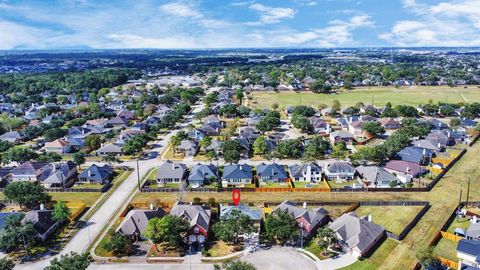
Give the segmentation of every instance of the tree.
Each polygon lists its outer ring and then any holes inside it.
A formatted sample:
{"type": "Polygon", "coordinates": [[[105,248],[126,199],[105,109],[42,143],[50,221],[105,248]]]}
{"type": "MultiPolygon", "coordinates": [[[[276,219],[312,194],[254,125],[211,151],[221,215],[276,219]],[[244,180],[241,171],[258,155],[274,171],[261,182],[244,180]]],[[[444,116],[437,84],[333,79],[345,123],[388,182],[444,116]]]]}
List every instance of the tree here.
{"type": "Polygon", "coordinates": [[[61,255],[60,260],[59,258],[55,258],[50,262],[50,266],[46,267],[45,270],[86,270],[90,264],[92,260],[91,256],[87,253],[80,254],[73,252],[69,254],[65,255],[61,255]]]}
{"type": "Polygon", "coordinates": [[[244,95],[243,91],[241,89],[237,89],[236,91],[235,89],[235,96],[236,98],[239,102],[241,105],[244,95]]]}
{"type": "Polygon", "coordinates": [[[372,136],[377,136],[377,135],[385,133],[385,130],[379,122],[373,121],[367,121],[369,122],[364,122],[362,125],[362,129],[372,136]]]}
{"type": "Polygon", "coordinates": [[[72,162],[79,167],[83,164],[84,164],[86,160],[84,154],[80,152],[76,152],[78,153],[74,153],[73,156],[72,162]]]}
{"type": "Polygon", "coordinates": [[[268,150],[268,147],[266,142],[266,138],[263,136],[258,136],[260,137],[256,138],[253,144],[253,148],[254,154],[258,155],[262,155],[267,154],[268,150]]]}
{"type": "Polygon", "coordinates": [[[270,131],[271,131],[277,127],[280,126],[281,122],[279,117],[273,116],[265,116],[256,124],[256,128],[261,132],[264,133],[270,131]]]}
{"type": "Polygon", "coordinates": [[[2,161],[4,164],[8,164],[8,163],[13,161],[14,162],[22,163],[36,159],[38,156],[38,154],[32,150],[28,148],[24,148],[14,147],[12,148],[11,148],[6,152],[2,155],[2,161]]]}
{"type": "Polygon", "coordinates": [[[13,148],[13,144],[7,141],[1,140],[0,141],[0,152],[4,152],[11,148],[12,146],[13,148]]]}
{"type": "Polygon", "coordinates": [[[278,142],[275,154],[278,158],[289,158],[296,159],[301,157],[303,148],[302,143],[300,139],[292,139],[288,140],[283,140],[278,142]]]}
{"type": "Polygon", "coordinates": [[[288,240],[293,240],[297,238],[299,234],[299,229],[298,231],[296,220],[289,214],[285,211],[280,210],[274,212],[267,217],[265,221],[265,227],[267,235],[271,238],[283,243],[288,240]]]}
{"type": "Polygon", "coordinates": [[[209,162],[210,162],[217,157],[215,151],[211,150],[209,152],[208,150],[205,154],[205,156],[209,162]]]}
{"type": "Polygon", "coordinates": [[[238,261],[233,261],[225,262],[221,265],[215,264],[214,266],[214,270],[256,270],[256,268],[251,264],[247,262],[240,261],[236,260],[238,261]]]}
{"type": "Polygon", "coordinates": [[[201,146],[203,150],[207,150],[206,149],[212,142],[212,138],[210,136],[206,136],[200,140],[200,144],[199,142],[200,148],[201,146]]]}
{"type": "Polygon", "coordinates": [[[453,127],[459,127],[461,124],[461,120],[458,118],[452,118],[450,121],[450,126],[453,127]]]}
{"type": "Polygon", "coordinates": [[[291,122],[294,127],[300,129],[302,132],[307,133],[312,131],[313,129],[313,127],[308,118],[304,116],[296,115],[294,117],[293,115],[291,122]]]}
{"type": "Polygon", "coordinates": [[[330,148],[330,143],[321,137],[322,136],[315,135],[315,136],[311,138],[309,143],[305,146],[303,154],[303,159],[308,161],[319,160],[317,159],[322,159],[330,148]]]}
{"type": "Polygon", "coordinates": [[[51,196],[46,193],[44,187],[37,183],[26,181],[20,181],[16,182],[13,182],[7,185],[4,191],[4,194],[7,200],[13,201],[19,204],[21,208],[25,207],[31,209],[35,208],[41,203],[46,203],[51,200],[51,196]]]}
{"type": "Polygon", "coordinates": [[[54,209],[52,215],[52,219],[61,223],[65,222],[69,217],[71,213],[69,208],[66,205],[64,201],[59,201],[54,205],[54,209]]]}
{"type": "Polygon", "coordinates": [[[101,147],[102,139],[99,135],[93,134],[95,135],[90,135],[85,138],[85,146],[86,146],[92,150],[97,149],[101,147]]]}
{"type": "Polygon", "coordinates": [[[189,228],[189,225],[183,218],[171,215],[167,215],[161,218],[154,218],[148,221],[147,227],[145,232],[145,236],[151,240],[154,244],[158,244],[162,243],[166,244],[171,247],[177,248],[184,244],[186,235],[189,228]]]}
{"type": "Polygon", "coordinates": [[[333,148],[333,150],[331,154],[329,155],[333,158],[338,159],[344,159],[348,154],[348,150],[345,143],[343,142],[339,142],[341,143],[337,143],[333,148]]]}
{"type": "Polygon", "coordinates": [[[143,148],[147,145],[148,141],[145,135],[137,135],[131,138],[132,139],[127,140],[123,146],[123,150],[125,154],[130,155],[137,155],[142,152],[143,148]]]}
{"type": "Polygon", "coordinates": [[[129,237],[119,233],[110,232],[110,238],[104,245],[105,250],[111,252],[114,256],[119,257],[129,256],[133,252],[134,246],[133,241],[129,237]]]}
{"type": "Polygon", "coordinates": [[[64,130],[60,128],[53,128],[46,130],[44,133],[44,137],[46,141],[50,142],[62,137],[66,135],[66,130],[64,130]]]}
{"type": "Polygon", "coordinates": [[[37,161],[47,162],[50,163],[54,162],[58,162],[62,160],[62,156],[59,154],[54,152],[50,152],[41,155],[37,157],[37,161]]]}
{"type": "Polygon", "coordinates": [[[439,270],[443,269],[441,263],[436,257],[433,253],[433,248],[431,247],[427,247],[429,248],[424,248],[419,251],[416,255],[417,259],[419,260],[423,270],[439,270]]]}
{"type": "Polygon", "coordinates": [[[234,209],[230,212],[222,217],[220,221],[214,224],[213,229],[216,237],[221,240],[228,243],[237,243],[239,235],[244,234],[249,234],[254,232],[255,230],[253,222],[249,216],[244,214],[236,209],[234,209]]]}
{"type": "Polygon", "coordinates": [[[337,239],[336,234],[331,228],[327,227],[323,227],[318,231],[318,235],[320,239],[319,243],[320,247],[323,243],[325,245],[323,248],[325,254],[326,249],[331,245],[335,243],[336,243],[337,239]]]}
{"type": "Polygon", "coordinates": [[[28,222],[22,225],[22,219],[24,218],[24,214],[20,214],[16,215],[11,215],[7,217],[4,224],[4,228],[0,234],[0,250],[4,251],[8,253],[22,249],[28,251],[29,247],[35,245],[37,242],[36,232],[32,224],[28,222]]]}
{"type": "Polygon", "coordinates": [[[0,270],[13,270],[15,266],[14,262],[11,260],[5,257],[0,259],[0,270]]]}
{"type": "Polygon", "coordinates": [[[231,140],[233,141],[226,141],[222,143],[221,148],[225,162],[230,163],[237,163],[240,159],[240,153],[242,149],[242,148],[241,144],[237,141],[235,140],[231,140]]]}
{"type": "Polygon", "coordinates": [[[105,156],[102,158],[102,162],[103,161],[109,164],[110,167],[112,167],[112,164],[115,163],[120,163],[124,162],[117,157],[111,154],[110,154],[105,156]]]}

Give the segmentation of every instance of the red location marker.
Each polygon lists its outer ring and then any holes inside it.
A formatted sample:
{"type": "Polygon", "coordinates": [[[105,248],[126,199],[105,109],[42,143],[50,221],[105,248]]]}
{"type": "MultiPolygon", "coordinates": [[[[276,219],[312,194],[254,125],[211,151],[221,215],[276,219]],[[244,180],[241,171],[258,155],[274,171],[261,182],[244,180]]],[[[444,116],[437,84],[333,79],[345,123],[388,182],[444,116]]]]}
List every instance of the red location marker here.
{"type": "Polygon", "coordinates": [[[238,205],[240,201],[240,191],[238,189],[234,189],[232,193],[232,199],[234,203],[235,206],[239,206],[238,205]]]}

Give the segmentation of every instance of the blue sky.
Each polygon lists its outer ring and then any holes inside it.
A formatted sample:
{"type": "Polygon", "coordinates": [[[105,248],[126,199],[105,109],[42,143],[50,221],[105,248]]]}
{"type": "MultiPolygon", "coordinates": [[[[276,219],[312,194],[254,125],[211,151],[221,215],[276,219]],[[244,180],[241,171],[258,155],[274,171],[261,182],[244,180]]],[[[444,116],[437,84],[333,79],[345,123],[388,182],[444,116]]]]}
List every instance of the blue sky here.
{"type": "Polygon", "coordinates": [[[359,47],[382,46],[480,46],[480,0],[275,0],[136,0],[0,0],[0,49],[106,48],[232,48],[247,47],[359,47]]]}

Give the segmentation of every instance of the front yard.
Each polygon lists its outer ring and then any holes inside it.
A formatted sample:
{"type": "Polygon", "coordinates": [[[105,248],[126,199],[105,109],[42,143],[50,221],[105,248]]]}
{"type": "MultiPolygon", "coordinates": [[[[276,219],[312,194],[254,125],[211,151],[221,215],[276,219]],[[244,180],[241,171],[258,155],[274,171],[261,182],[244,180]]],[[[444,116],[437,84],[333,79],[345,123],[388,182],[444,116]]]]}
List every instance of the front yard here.
{"type": "Polygon", "coordinates": [[[222,257],[239,251],[243,248],[239,245],[230,245],[224,242],[219,240],[220,241],[215,241],[209,244],[202,251],[202,255],[206,257],[222,257]]]}
{"type": "Polygon", "coordinates": [[[374,252],[373,254],[366,258],[361,261],[358,261],[351,265],[340,269],[342,270],[375,270],[379,268],[385,262],[392,251],[398,246],[399,242],[393,239],[387,238],[374,252]]]}

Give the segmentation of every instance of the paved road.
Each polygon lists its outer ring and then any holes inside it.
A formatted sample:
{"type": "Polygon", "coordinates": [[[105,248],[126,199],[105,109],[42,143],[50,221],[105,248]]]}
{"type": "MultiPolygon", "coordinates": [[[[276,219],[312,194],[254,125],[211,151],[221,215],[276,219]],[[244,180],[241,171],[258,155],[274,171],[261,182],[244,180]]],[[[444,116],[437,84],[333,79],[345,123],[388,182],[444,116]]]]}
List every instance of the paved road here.
{"type": "MultiPolygon", "coordinates": [[[[136,164],[135,160],[121,164],[135,169],[127,178],[87,222],[87,226],[80,229],[64,248],[60,254],[32,263],[18,264],[14,269],[26,269],[31,270],[42,269],[49,265],[50,260],[63,254],[66,254],[72,251],[77,252],[85,252],[95,238],[102,230],[106,226],[116,210],[123,206],[128,200],[133,191],[138,187],[136,164]]],[[[141,178],[152,168],[156,166],[161,162],[157,159],[151,157],[163,152],[168,144],[170,138],[180,130],[186,127],[193,119],[193,114],[201,110],[204,106],[198,105],[193,108],[193,113],[187,116],[183,124],[180,124],[178,128],[163,136],[161,141],[155,144],[153,148],[149,152],[150,159],[139,161],[139,171],[141,178]]],[[[100,162],[95,163],[100,164],[100,162]]]]}

